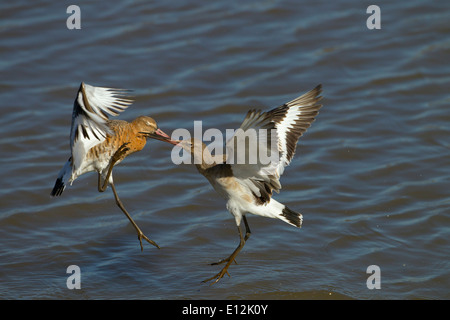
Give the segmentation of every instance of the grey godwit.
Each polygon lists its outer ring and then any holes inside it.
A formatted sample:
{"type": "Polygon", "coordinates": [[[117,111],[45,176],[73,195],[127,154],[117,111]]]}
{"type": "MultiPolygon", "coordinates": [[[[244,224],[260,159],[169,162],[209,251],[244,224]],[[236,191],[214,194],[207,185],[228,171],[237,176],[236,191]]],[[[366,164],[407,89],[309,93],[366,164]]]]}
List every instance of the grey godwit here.
{"type": "MultiPolygon", "coordinates": [[[[302,214],[294,211],[272,198],[273,191],[278,193],[281,189],[280,178],[285,168],[291,161],[295,153],[298,140],[314,121],[322,105],[317,103],[321,100],[322,85],[318,85],[317,87],[303,95],[270,111],[250,110],[240,127],[242,135],[235,134],[227,143],[227,147],[236,143],[243,143],[247,133],[253,130],[259,135],[266,133],[266,138],[257,141],[267,141],[261,147],[267,151],[276,151],[276,159],[265,164],[260,161],[253,163],[238,163],[224,155],[212,155],[204,143],[195,139],[179,140],[170,140],[159,137],[155,138],[180,146],[190,153],[199,172],[207,178],[217,192],[227,200],[226,206],[228,210],[234,217],[238,230],[240,243],[230,256],[212,265],[226,263],[219,273],[203,281],[216,283],[227,273],[230,265],[244,246],[251,233],[246,217],[246,213],[267,217],[279,219],[293,226],[300,228],[303,220],[302,214]],[[243,219],[245,227],[245,236],[240,226],[243,219]]],[[[249,159],[249,145],[244,145],[245,159],[249,159]]]]}

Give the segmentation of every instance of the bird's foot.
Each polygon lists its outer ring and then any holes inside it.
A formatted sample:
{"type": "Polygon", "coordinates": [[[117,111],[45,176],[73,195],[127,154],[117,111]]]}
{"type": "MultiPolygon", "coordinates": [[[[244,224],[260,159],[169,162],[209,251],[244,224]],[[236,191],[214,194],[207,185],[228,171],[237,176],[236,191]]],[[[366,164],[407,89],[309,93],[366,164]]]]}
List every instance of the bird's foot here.
{"type": "Polygon", "coordinates": [[[149,239],[146,235],[141,232],[138,232],[138,237],[140,244],[141,247],[141,251],[143,251],[143,248],[142,239],[146,239],[145,240],[159,249],[160,249],[159,245],[154,242],[153,240],[149,239]]]}
{"type": "Polygon", "coordinates": [[[221,271],[212,277],[202,281],[204,283],[206,283],[210,281],[216,279],[210,285],[217,283],[226,273],[229,277],[231,277],[229,273],[228,272],[228,268],[230,264],[227,264],[221,271]]]}

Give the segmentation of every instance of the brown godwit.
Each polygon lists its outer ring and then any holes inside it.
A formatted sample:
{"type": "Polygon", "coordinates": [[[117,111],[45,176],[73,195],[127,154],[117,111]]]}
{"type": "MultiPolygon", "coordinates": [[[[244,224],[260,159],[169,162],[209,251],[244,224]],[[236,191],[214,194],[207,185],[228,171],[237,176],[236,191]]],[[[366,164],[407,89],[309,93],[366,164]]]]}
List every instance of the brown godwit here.
{"type": "Polygon", "coordinates": [[[127,156],[144,148],[147,137],[169,137],[158,128],[154,119],[143,115],[130,122],[119,120],[109,120],[108,115],[116,116],[130,106],[132,101],[126,94],[127,90],[91,86],[82,82],[74,102],[70,139],[71,155],[59,173],[50,196],[60,196],[68,183],[72,183],[79,175],[96,170],[98,174],[98,192],[104,192],[109,184],[114,194],[116,203],[136,229],[141,248],[143,251],[142,238],[158,248],[160,247],[142,232],[125,208],[118,196],[113,181],[112,171],[114,166],[121,162],[127,156]]]}

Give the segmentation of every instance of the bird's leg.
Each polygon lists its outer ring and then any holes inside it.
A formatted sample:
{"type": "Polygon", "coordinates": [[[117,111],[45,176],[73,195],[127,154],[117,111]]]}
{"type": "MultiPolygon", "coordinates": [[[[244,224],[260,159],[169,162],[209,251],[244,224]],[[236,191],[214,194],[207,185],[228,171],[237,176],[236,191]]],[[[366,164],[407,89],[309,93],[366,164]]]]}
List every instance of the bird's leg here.
{"type": "Polygon", "coordinates": [[[101,175],[102,174],[98,173],[98,191],[103,192],[107,189],[108,181],[113,191],[116,203],[119,207],[124,213],[133,225],[137,232],[139,241],[140,241],[141,251],[143,251],[142,238],[143,238],[153,245],[160,249],[160,247],[152,240],[151,240],[146,236],[143,233],[131,217],[125,208],[118,196],[113,181],[109,182],[111,176],[112,174],[112,170],[114,166],[129,149],[129,148],[125,146],[129,143],[124,143],[115,153],[111,158],[107,173],[102,185],[101,180],[101,175]]]}
{"type": "MultiPolygon", "coordinates": [[[[246,242],[250,236],[251,232],[246,218],[244,214],[243,218],[246,230],[246,233],[244,238],[244,242],[246,242]]],[[[211,265],[218,265],[229,261],[233,254],[226,258],[214,263],[211,263],[211,265]]],[[[234,258],[233,261],[237,264],[236,260],[234,258]]]]}
{"type": "Polygon", "coordinates": [[[246,234],[244,240],[247,241],[251,234],[251,232],[246,218],[244,214],[243,219],[245,224],[246,230],[246,234]]]}
{"type": "Polygon", "coordinates": [[[99,172],[98,179],[98,190],[99,192],[103,192],[106,190],[110,176],[111,176],[113,167],[120,159],[129,149],[130,148],[126,147],[129,143],[129,142],[122,144],[119,148],[114,154],[111,158],[106,176],[102,185],[101,180],[101,176],[99,172]]]}
{"type": "Polygon", "coordinates": [[[141,251],[143,251],[142,238],[149,242],[151,244],[160,249],[160,248],[154,241],[150,239],[142,232],[138,226],[134,221],[125,208],[118,196],[115,188],[114,183],[110,183],[112,189],[115,197],[116,203],[119,207],[124,213],[127,217],[136,230],[137,231],[139,242],[140,240],[141,251]]]}
{"type": "Polygon", "coordinates": [[[202,282],[207,282],[212,280],[214,279],[216,280],[210,284],[212,284],[216,283],[227,273],[229,277],[228,269],[232,262],[235,261],[235,258],[244,246],[246,241],[249,237],[251,233],[247,222],[245,216],[243,216],[246,230],[245,238],[243,235],[240,227],[238,224],[238,230],[240,238],[240,242],[238,246],[228,258],[223,260],[216,264],[218,264],[223,262],[227,262],[223,269],[218,273],[212,277],[205,280],[202,282]]]}

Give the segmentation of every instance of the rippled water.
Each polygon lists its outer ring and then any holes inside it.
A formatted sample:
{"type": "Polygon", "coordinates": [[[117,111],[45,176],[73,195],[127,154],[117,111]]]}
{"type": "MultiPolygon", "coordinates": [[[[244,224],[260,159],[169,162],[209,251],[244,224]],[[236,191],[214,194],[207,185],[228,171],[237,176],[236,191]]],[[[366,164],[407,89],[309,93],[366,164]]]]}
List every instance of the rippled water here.
{"type": "Polygon", "coordinates": [[[368,30],[366,4],[356,1],[156,1],[127,1],[120,2],[76,1],[81,10],[81,30],[68,30],[66,26],[68,1],[17,1],[0,3],[0,125],[1,177],[0,200],[0,299],[450,299],[449,225],[450,221],[449,164],[450,7],[448,2],[402,1],[377,3],[381,9],[381,30],[368,30]],[[168,145],[151,140],[143,151],[131,156],[115,169],[115,181],[120,197],[142,230],[162,247],[161,251],[147,244],[141,253],[133,228],[114,202],[112,192],[97,193],[95,173],[82,176],[58,198],[48,196],[57,174],[69,154],[69,134],[73,99],[81,81],[94,85],[132,89],[136,103],[120,117],[128,121],[141,114],[152,115],[166,133],[178,128],[193,129],[193,120],[202,120],[204,128],[237,128],[250,107],[269,109],[288,101],[322,83],[324,88],[324,105],[318,119],[300,141],[296,156],[282,178],[283,190],[275,199],[304,214],[304,226],[299,230],[280,221],[254,216],[248,217],[252,235],[227,276],[213,287],[200,283],[220,269],[208,264],[229,255],[239,242],[233,217],[226,211],[225,204],[193,166],[172,164],[168,145]],[[81,290],[69,290],[66,285],[68,265],[81,267],[81,290]],[[381,270],[381,289],[368,290],[366,268],[376,264],[381,270]]]}

